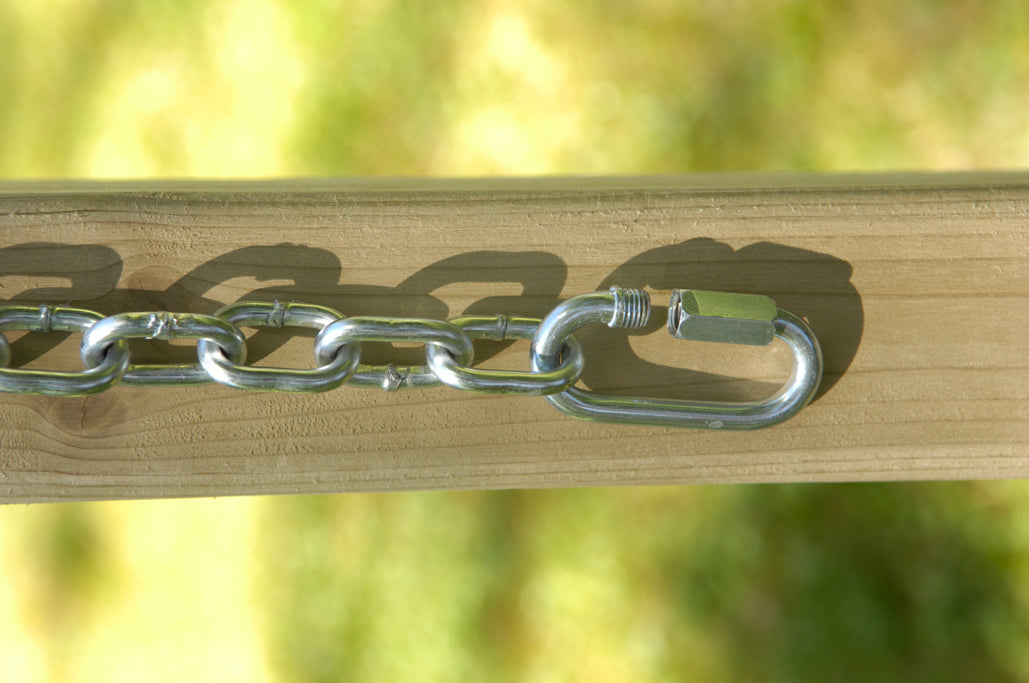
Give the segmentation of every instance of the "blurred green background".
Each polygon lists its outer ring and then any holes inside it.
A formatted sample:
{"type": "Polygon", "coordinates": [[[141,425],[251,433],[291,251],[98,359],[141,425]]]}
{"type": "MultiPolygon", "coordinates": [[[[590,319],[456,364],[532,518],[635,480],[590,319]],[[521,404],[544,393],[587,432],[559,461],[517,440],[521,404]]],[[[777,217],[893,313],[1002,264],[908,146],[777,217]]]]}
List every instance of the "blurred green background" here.
{"type": "MultiPolygon", "coordinates": [[[[381,494],[27,506],[0,508],[0,679],[7,681],[338,681],[1029,680],[1029,486],[1020,482],[748,486],[381,494]]],[[[1029,4],[1022,0],[834,1],[436,2],[0,0],[0,177],[84,177],[357,175],[608,174],[726,170],[852,170],[1011,168],[1029,164],[1029,4]]]]}

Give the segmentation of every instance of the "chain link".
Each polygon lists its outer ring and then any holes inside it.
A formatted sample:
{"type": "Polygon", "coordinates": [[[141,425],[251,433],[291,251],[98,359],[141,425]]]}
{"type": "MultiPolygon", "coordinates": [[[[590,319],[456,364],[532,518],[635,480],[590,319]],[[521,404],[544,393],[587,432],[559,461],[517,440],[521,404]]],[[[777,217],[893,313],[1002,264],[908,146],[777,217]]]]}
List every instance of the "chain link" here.
{"type": "MultiPolygon", "coordinates": [[[[569,336],[565,341],[560,362],[554,370],[535,371],[483,370],[469,367],[440,345],[428,345],[427,350],[427,364],[432,373],[444,383],[452,387],[470,392],[485,393],[533,395],[546,395],[564,391],[576,382],[582,374],[584,363],[581,345],[575,337],[569,336]]],[[[541,319],[509,317],[499,315],[490,317],[473,316],[460,318],[450,321],[472,338],[501,341],[509,338],[531,340],[541,324],[541,319]]]]}
{"type": "MultiPolygon", "coordinates": [[[[471,364],[474,353],[471,339],[461,328],[448,322],[430,319],[367,317],[353,317],[335,321],[326,326],[318,335],[315,342],[315,355],[319,362],[325,363],[341,345],[358,342],[411,342],[446,348],[463,364],[471,364]]],[[[366,387],[380,387],[387,391],[395,391],[405,388],[425,388],[439,386],[442,382],[426,365],[402,367],[391,364],[374,366],[361,364],[348,383],[355,386],[366,387]]]]}
{"type": "Polygon", "coordinates": [[[776,395],[760,403],[704,403],[592,394],[574,387],[584,369],[584,351],[572,332],[587,324],[606,323],[609,327],[641,328],[649,321],[650,299],[645,292],[614,287],[610,291],[587,294],[564,301],[543,319],[501,316],[467,316],[448,321],[415,318],[345,317],[332,308],[292,301],[240,302],[225,306],[212,315],[158,311],[120,313],[108,316],[90,310],[60,306],[0,305],[0,392],[60,396],[82,396],[100,392],[120,383],[132,386],[187,385],[215,382],[243,390],[311,393],[328,391],[341,386],[378,387],[388,391],[446,385],[469,392],[545,396],[550,403],[569,416],[592,421],[722,429],[751,429],[777,423],[798,412],[812,398],[821,377],[822,359],[816,337],[802,320],[763,297],[678,290],[671,301],[669,328],[675,337],[734,343],[765,343],[763,339],[780,338],[794,353],[792,377],[776,395]],[[313,346],[316,368],[301,369],[246,366],[246,338],[239,327],[304,327],[318,330],[313,346]],[[80,354],[85,370],[72,372],[8,367],[12,351],[4,332],[16,330],[41,333],[62,332],[82,333],[80,354]],[[473,339],[507,340],[531,338],[530,371],[473,368],[473,339]],[[196,364],[131,364],[129,339],[196,339],[196,364]],[[424,344],[426,364],[410,366],[361,364],[362,342],[424,344]]]}
{"type": "Polygon", "coordinates": [[[83,309],[43,305],[38,307],[26,306],[0,306],[0,336],[3,353],[0,371],[0,392],[33,394],[53,396],[81,396],[101,392],[111,387],[123,377],[129,365],[129,353],[126,341],[119,339],[112,341],[85,371],[72,372],[51,370],[19,369],[8,368],[10,357],[10,348],[4,332],[18,330],[47,333],[54,331],[86,333],[104,318],[101,314],[83,309]]]}
{"type": "MultiPolygon", "coordinates": [[[[89,368],[98,367],[113,343],[133,339],[161,340],[184,339],[207,339],[215,342],[234,363],[242,363],[245,359],[245,337],[239,329],[226,320],[209,315],[160,311],[120,313],[101,319],[85,331],[80,350],[82,361],[89,368]]],[[[199,364],[184,364],[129,365],[120,381],[131,385],[148,386],[174,384],[203,384],[213,380],[199,364]]]]}
{"type": "MultiPolygon", "coordinates": [[[[312,393],[332,390],[347,381],[357,369],[360,358],[360,343],[345,343],[337,346],[324,363],[313,369],[291,369],[244,366],[227,357],[223,348],[210,339],[200,339],[196,347],[200,366],[214,381],[241,389],[267,391],[312,393]]],[[[242,302],[228,305],[216,312],[215,316],[227,320],[230,324],[252,327],[282,328],[287,326],[312,328],[321,330],[344,316],[331,308],[303,303],[274,301],[274,302],[242,302]]]]}

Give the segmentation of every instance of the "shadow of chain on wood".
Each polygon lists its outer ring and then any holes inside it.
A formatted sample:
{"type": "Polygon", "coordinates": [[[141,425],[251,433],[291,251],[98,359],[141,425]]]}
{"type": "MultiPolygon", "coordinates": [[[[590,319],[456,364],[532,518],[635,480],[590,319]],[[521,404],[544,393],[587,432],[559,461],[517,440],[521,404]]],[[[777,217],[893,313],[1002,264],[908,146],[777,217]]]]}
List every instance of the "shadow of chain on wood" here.
{"type": "MultiPolygon", "coordinates": [[[[154,290],[138,272],[125,278],[120,257],[110,246],[49,243],[27,243],[0,249],[0,284],[11,276],[22,276],[24,286],[6,300],[27,303],[75,304],[108,314],[133,310],[162,310],[212,313],[226,303],[210,297],[212,290],[236,277],[271,283],[245,292],[239,300],[299,300],[331,307],[348,316],[370,315],[445,319],[459,314],[544,316],[562,300],[567,279],[567,265],[559,256],[546,252],[471,251],[444,258],[423,268],[392,287],[348,283],[344,261],[326,249],[296,244],[256,245],[233,250],[201,264],[162,290],[154,290]],[[517,294],[488,296],[475,301],[460,312],[452,312],[436,293],[446,286],[464,283],[517,285],[517,294]],[[55,286],[53,279],[67,280],[68,286],[55,286]]],[[[820,395],[829,389],[848,368],[858,348],[863,326],[863,311],[858,293],[850,282],[851,266],[837,257],[764,241],[736,250],[714,239],[698,238],[646,251],[614,269],[596,288],[617,285],[665,290],[681,287],[766,294],[780,305],[808,319],[822,343],[827,368],[820,395]]],[[[588,362],[583,381],[589,388],[604,389],[622,385],[643,386],[654,396],[732,400],[739,397],[738,385],[749,386],[746,378],[729,381],[722,375],[659,364],[640,357],[630,344],[630,337],[651,333],[664,325],[664,302],[658,300],[648,328],[634,333],[594,326],[578,332],[590,356],[619,359],[614,363],[588,362]]],[[[248,339],[248,362],[259,362],[295,336],[314,337],[315,329],[259,329],[248,339]]],[[[191,347],[135,339],[130,344],[136,362],[193,362],[191,347]]],[[[55,347],[67,334],[28,334],[11,344],[16,364],[28,363],[55,347]]],[[[386,344],[368,344],[364,352],[367,362],[423,363],[421,348],[396,348],[386,344]]],[[[476,360],[486,360],[514,342],[478,343],[476,360]]]]}

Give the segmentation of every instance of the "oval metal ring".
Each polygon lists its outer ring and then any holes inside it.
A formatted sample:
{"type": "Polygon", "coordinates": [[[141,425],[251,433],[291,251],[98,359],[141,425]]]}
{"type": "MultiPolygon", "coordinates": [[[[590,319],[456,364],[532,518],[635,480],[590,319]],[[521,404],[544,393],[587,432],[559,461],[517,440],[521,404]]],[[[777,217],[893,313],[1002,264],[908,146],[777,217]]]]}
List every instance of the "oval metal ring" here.
{"type": "MultiPolygon", "coordinates": [[[[803,320],[786,310],[775,308],[774,336],[787,344],[793,354],[794,362],[789,379],[774,395],[763,400],[734,402],[707,402],[600,394],[572,387],[564,392],[544,397],[556,408],[569,416],[589,421],[657,426],[734,430],[756,429],[775,425],[795,415],[811,400],[820,382],[822,371],[821,351],[814,333],[803,320]]],[[[532,362],[534,369],[549,369],[557,366],[557,356],[568,334],[584,325],[605,322],[612,326],[619,317],[617,297],[620,292],[596,293],[567,300],[553,310],[541,324],[533,341],[532,362]]]]}
{"type": "MultiPolygon", "coordinates": [[[[119,341],[138,338],[147,339],[209,339],[220,347],[228,358],[239,365],[244,362],[246,353],[245,338],[240,330],[223,319],[211,315],[163,312],[121,313],[104,318],[91,327],[83,337],[80,352],[83,362],[88,368],[99,364],[109,346],[119,341]]],[[[124,383],[139,386],[178,384],[203,384],[211,381],[205,370],[197,364],[182,364],[130,365],[122,379],[124,383]]]]}
{"type": "MultiPolygon", "coordinates": [[[[347,318],[330,323],[317,336],[314,349],[318,363],[327,363],[341,345],[353,342],[408,342],[440,345],[449,350],[460,363],[466,365],[472,363],[473,353],[472,341],[461,328],[448,322],[436,320],[372,317],[347,318]]],[[[404,388],[423,388],[439,386],[441,382],[426,365],[398,367],[394,364],[372,366],[361,364],[348,382],[348,386],[379,387],[387,391],[394,391],[404,388]]]]}
{"type": "MultiPolygon", "coordinates": [[[[268,391],[312,393],[328,391],[340,386],[356,371],[360,358],[360,345],[356,343],[340,345],[329,363],[313,369],[295,369],[237,365],[227,358],[218,345],[208,339],[201,339],[196,346],[200,364],[211,378],[220,383],[240,389],[268,391]]],[[[324,306],[277,300],[273,302],[236,302],[220,309],[214,314],[236,326],[255,327],[306,327],[320,330],[343,316],[339,312],[324,306]]]]}
{"type": "MultiPolygon", "coordinates": [[[[427,366],[445,384],[458,389],[480,393],[496,393],[526,395],[546,395],[563,391],[575,383],[582,374],[584,363],[581,343],[572,335],[568,335],[559,366],[555,370],[536,372],[528,371],[490,370],[467,367],[457,362],[448,350],[439,345],[431,344],[426,347],[427,366]]],[[[532,339],[540,323],[541,319],[499,316],[469,316],[453,319],[451,323],[461,328],[473,339],[489,339],[500,341],[507,339],[532,339]]]]}
{"type": "MultiPolygon", "coordinates": [[[[83,371],[70,372],[51,370],[0,368],[0,392],[55,396],[83,396],[98,393],[111,387],[121,379],[129,366],[129,354],[126,342],[117,340],[107,347],[99,362],[83,371]]],[[[0,306],[0,338],[4,331],[21,330],[40,332],[60,331],[84,333],[104,317],[100,314],[82,308],[39,306],[0,306]]],[[[8,352],[2,362],[5,367],[9,361],[9,347],[4,337],[4,345],[8,352]]]]}

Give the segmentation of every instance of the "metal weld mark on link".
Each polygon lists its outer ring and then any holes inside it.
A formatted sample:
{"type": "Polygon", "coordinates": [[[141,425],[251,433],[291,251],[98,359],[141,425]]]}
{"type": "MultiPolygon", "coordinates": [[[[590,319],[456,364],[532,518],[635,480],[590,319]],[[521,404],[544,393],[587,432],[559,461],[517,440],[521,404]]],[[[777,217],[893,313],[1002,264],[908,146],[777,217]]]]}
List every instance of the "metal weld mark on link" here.
{"type": "Polygon", "coordinates": [[[410,374],[410,372],[402,373],[398,370],[395,364],[390,363],[386,365],[383,381],[383,389],[388,392],[398,391],[410,374]]]}
{"type": "Polygon", "coordinates": [[[52,319],[53,315],[53,308],[49,305],[41,305],[39,308],[39,319],[35,331],[42,332],[51,332],[53,327],[53,323],[52,319]]]}
{"type": "Polygon", "coordinates": [[[509,318],[505,315],[499,314],[496,316],[497,320],[497,338],[500,342],[506,340],[509,326],[509,318]]]}
{"type": "Polygon", "coordinates": [[[147,339],[167,340],[173,338],[173,330],[176,324],[176,320],[173,313],[166,311],[160,311],[156,312],[152,312],[147,322],[148,334],[147,339]]]}
{"type": "Polygon", "coordinates": [[[268,314],[265,320],[265,326],[272,328],[281,328],[285,326],[285,322],[288,304],[280,300],[274,300],[272,303],[272,309],[268,314]]]}

